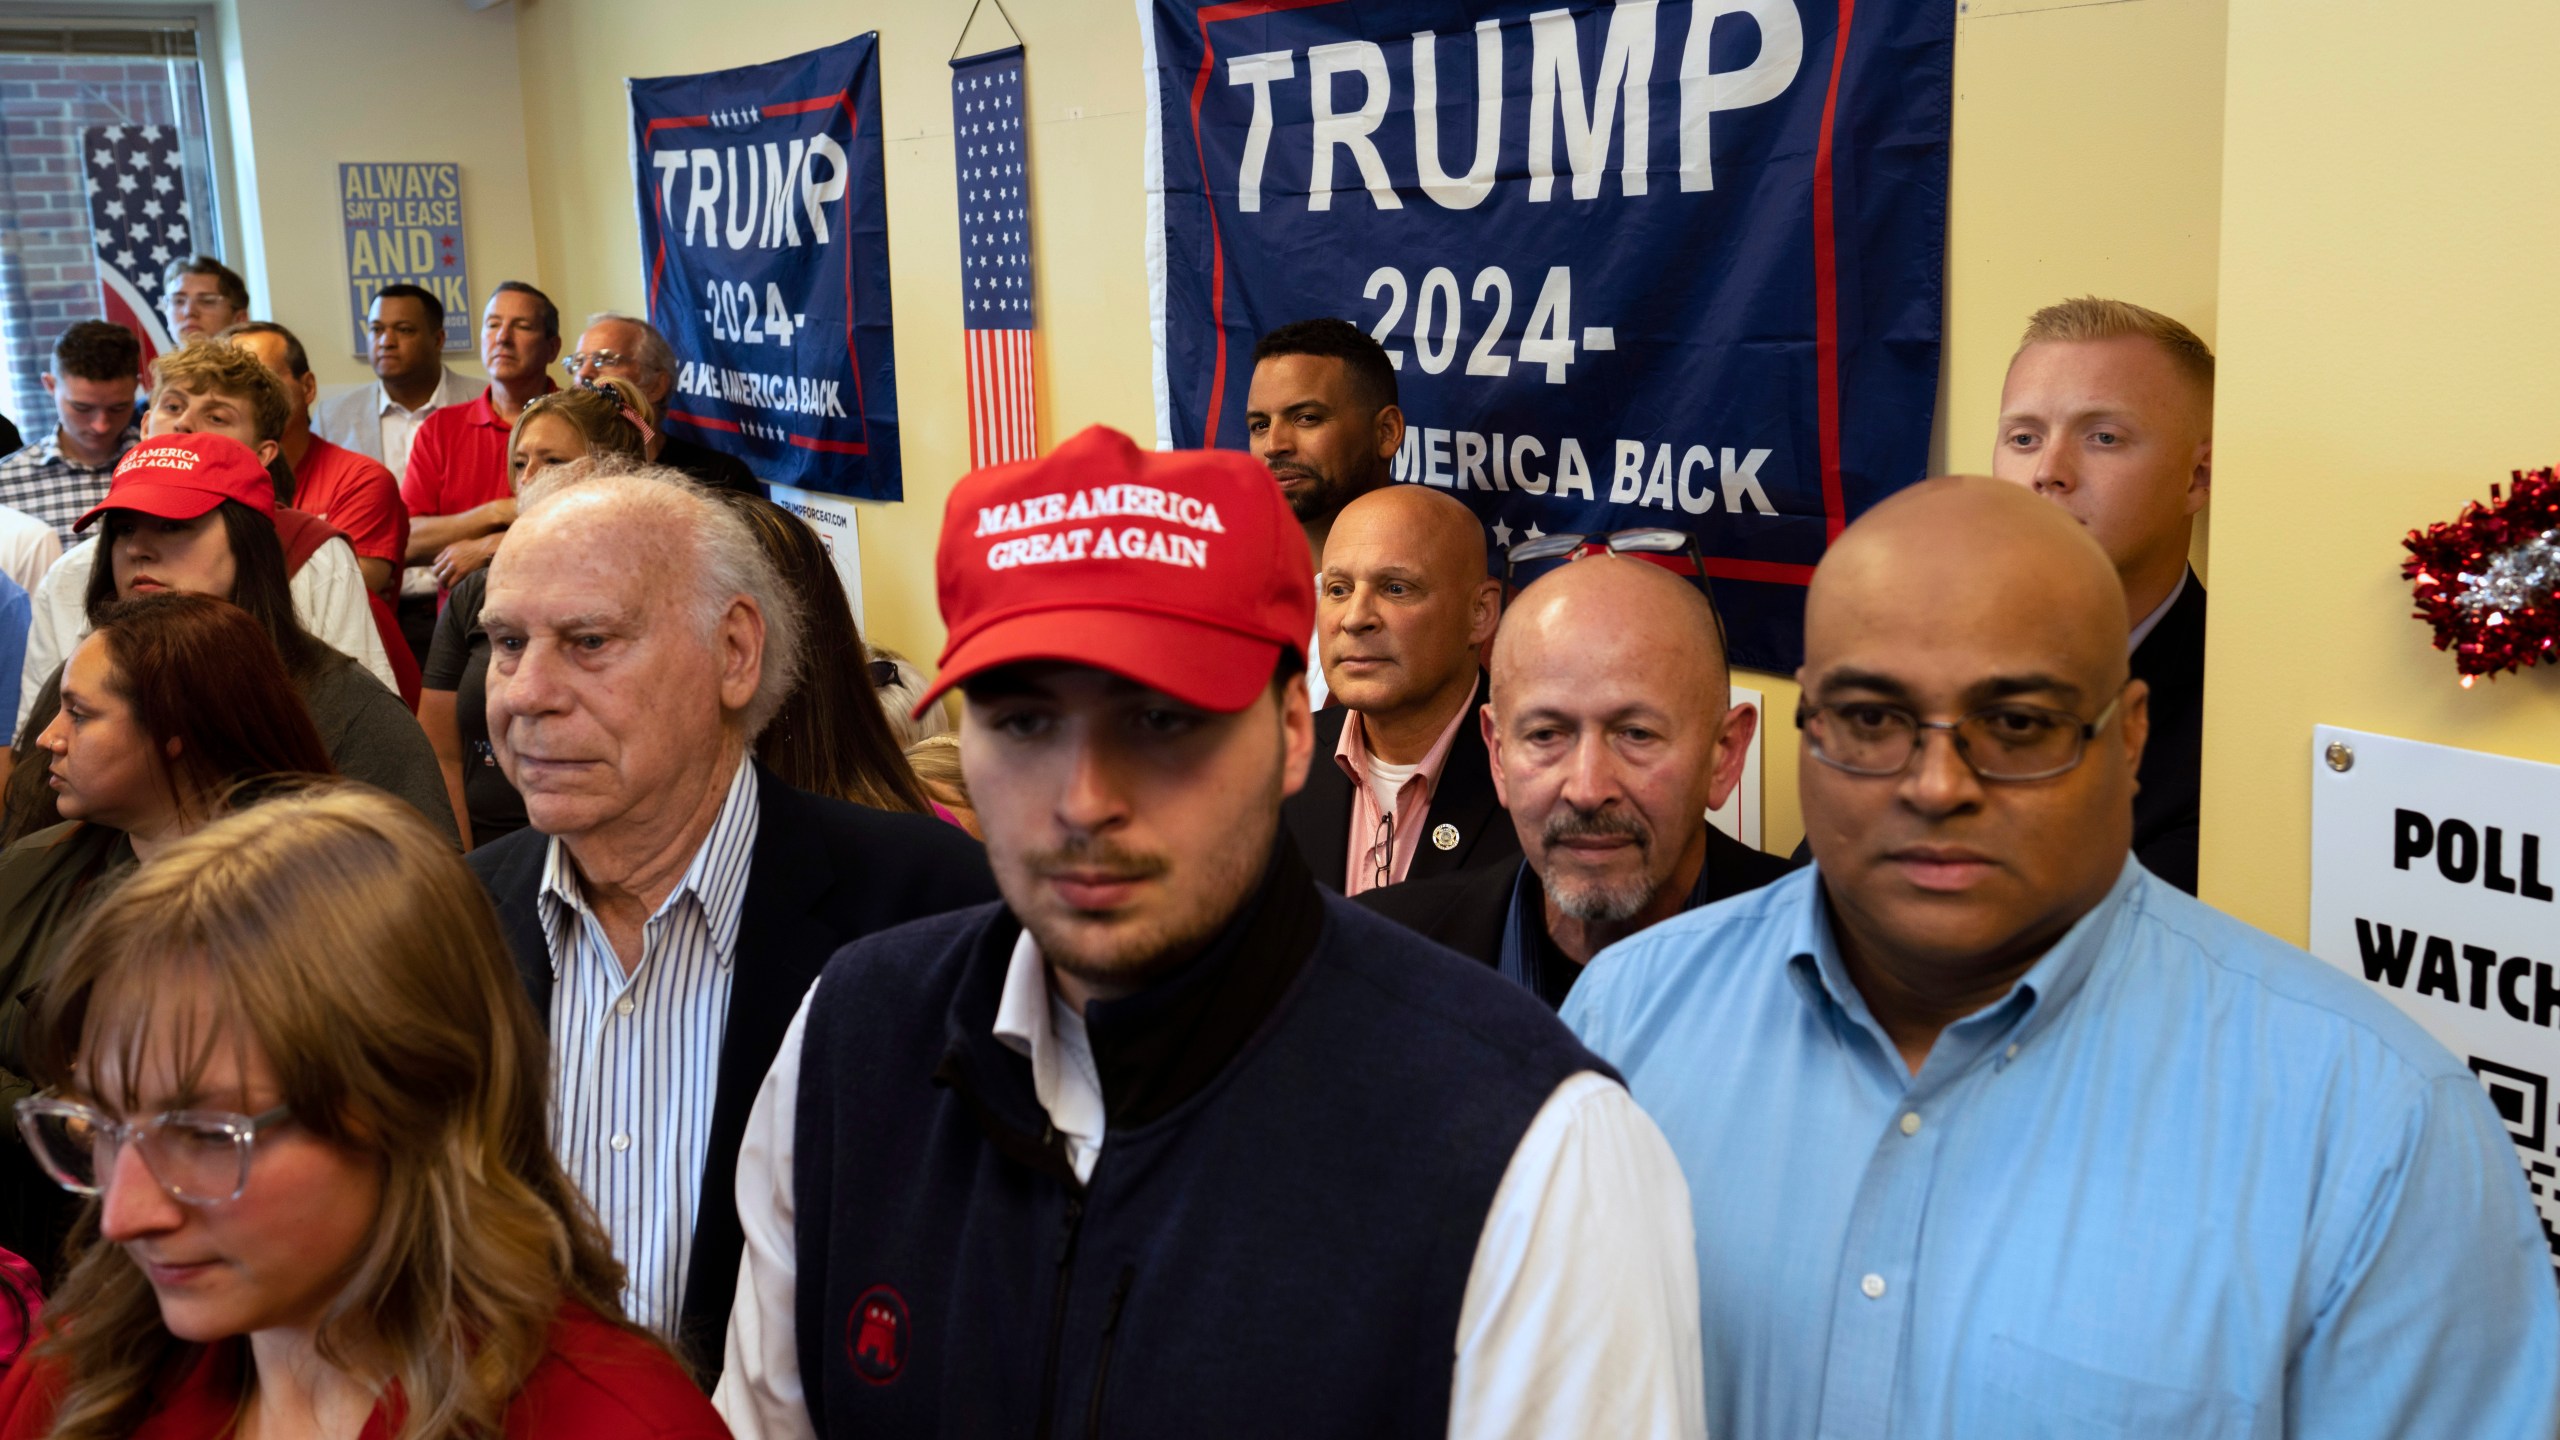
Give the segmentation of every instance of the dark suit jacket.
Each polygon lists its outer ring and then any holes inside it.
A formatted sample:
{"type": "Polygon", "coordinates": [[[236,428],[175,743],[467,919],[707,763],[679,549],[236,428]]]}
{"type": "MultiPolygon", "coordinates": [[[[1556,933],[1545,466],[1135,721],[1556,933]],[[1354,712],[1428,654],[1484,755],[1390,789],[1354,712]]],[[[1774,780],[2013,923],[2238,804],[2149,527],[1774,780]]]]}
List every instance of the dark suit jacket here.
{"type": "MultiPolygon", "coordinates": [[[[1424,879],[1414,879],[1354,896],[1352,901],[1490,966],[1498,966],[1519,866],[1507,865],[1424,879]]],[[[1710,903],[1766,885],[1795,869],[1796,861],[1769,854],[1736,840],[1710,824],[1706,832],[1705,890],[1696,903],[1710,903]]]]}
{"type": "Polygon", "coordinates": [[[2149,684],[2150,733],[2138,775],[2140,789],[2135,802],[2134,852],[2143,865],[2160,878],[2191,894],[2197,892],[2201,741],[2207,602],[2202,583],[2190,572],[2182,594],[2131,656],[2131,673],[2149,684]]]}
{"type": "MultiPolygon", "coordinates": [[[[1407,881],[1492,865],[1507,873],[1520,852],[1515,830],[1494,793],[1488,753],[1476,712],[1488,692],[1488,682],[1480,675],[1474,700],[1449,749],[1423,821],[1427,831],[1415,850],[1407,881]],[[1455,826],[1459,837],[1454,849],[1441,850],[1429,836],[1443,824],[1455,826]]],[[[1283,822],[1316,880],[1326,888],[1340,894],[1351,853],[1352,782],[1333,757],[1350,711],[1331,705],[1315,714],[1315,753],[1306,785],[1283,804],[1283,822]]]]}
{"type": "MultiPolygon", "coordinates": [[[[708,1385],[717,1376],[744,1242],[735,1206],[735,1160],[752,1103],[804,994],[836,950],[877,930],[998,898],[981,846],[960,829],[930,817],[888,813],[827,799],[789,787],[758,765],[760,817],[734,958],[731,996],[691,1254],[679,1315],[679,1350],[708,1385]]],[[[547,1026],[554,976],[537,900],[549,838],[528,827],[466,856],[492,897],[537,1016],[547,1026]]]]}

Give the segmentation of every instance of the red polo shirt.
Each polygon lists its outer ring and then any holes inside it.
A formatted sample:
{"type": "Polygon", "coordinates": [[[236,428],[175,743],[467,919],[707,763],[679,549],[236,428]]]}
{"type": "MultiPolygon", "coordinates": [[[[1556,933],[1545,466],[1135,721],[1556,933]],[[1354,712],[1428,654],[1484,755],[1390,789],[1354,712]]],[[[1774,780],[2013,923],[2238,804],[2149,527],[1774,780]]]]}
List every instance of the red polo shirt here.
{"type": "MultiPolygon", "coordinates": [[[[445,406],[430,414],[415,434],[400,494],[411,517],[457,514],[513,494],[508,464],[511,424],[496,413],[487,388],[469,404],[445,406]]],[[[558,388],[546,378],[544,394],[558,388]]]]}
{"type": "Polygon", "coordinates": [[[410,523],[398,482],[381,463],[314,435],[302,461],[293,467],[295,488],[294,508],[319,517],[347,536],[358,557],[385,560],[397,567],[404,563],[410,523]]]}

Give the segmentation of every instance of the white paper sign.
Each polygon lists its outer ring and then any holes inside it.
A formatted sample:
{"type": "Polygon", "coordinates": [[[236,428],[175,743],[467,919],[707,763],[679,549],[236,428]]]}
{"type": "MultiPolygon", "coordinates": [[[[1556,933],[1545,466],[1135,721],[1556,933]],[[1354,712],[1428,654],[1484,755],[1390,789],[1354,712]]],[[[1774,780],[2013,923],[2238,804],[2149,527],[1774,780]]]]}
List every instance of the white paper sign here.
{"type": "Polygon", "coordinates": [[[1731,704],[1749,704],[1760,712],[1759,722],[1748,745],[1741,778],[1723,806],[1707,812],[1707,820],[1730,837],[1757,848],[1761,845],[1762,823],[1762,747],[1770,723],[1761,691],[1737,686],[1731,689],[1731,704]]]}
{"type": "Polygon", "coordinates": [[[2560,1259],[2560,954],[2560,767],[2320,725],[2313,740],[2312,952],[2370,984],[2472,1066],[2518,1147],[2557,1264],[2560,1259]]]}
{"type": "Polygon", "coordinates": [[[849,602],[857,627],[865,629],[856,502],[844,497],[775,484],[768,487],[771,500],[805,519],[824,541],[849,602]]]}

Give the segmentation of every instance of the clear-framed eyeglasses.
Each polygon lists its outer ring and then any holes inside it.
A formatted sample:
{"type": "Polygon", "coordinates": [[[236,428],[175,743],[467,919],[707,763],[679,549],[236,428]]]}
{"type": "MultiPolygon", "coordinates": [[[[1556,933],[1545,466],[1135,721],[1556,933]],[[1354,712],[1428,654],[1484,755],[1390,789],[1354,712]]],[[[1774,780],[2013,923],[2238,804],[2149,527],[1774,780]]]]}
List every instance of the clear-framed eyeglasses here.
{"type": "Polygon", "coordinates": [[[627,364],[633,357],[612,349],[595,349],[597,350],[572,352],[561,358],[562,368],[574,376],[591,366],[598,371],[608,371],[627,364]]]}
{"type": "Polygon", "coordinates": [[[1946,731],[1959,757],[1984,781],[2016,783],[2054,778],[2079,766],[2090,740],[2115,720],[2122,702],[2122,689],[2095,718],[2086,720],[2074,713],[2031,704],[2005,703],[1982,708],[1950,721],[1923,721],[1907,707],[1883,701],[1800,702],[1795,720],[1816,759],[1846,773],[1869,777],[1899,776],[1908,769],[1919,750],[1923,731],[1946,731]]]}
{"type": "Polygon", "coordinates": [[[1512,593],[1555,566],[1598,553],[1653,557],[1666,568],[1691,580],[1708,599],[1720,645],[1725,641],[1724,622],[1706,573],[1706,560],[1698,540],[1688,532],[1667,527],[1639,527],[1594,534],[1572,533],[1548,534],[1514,544],[1505,553],[1503,576],[1507,593],[1512,593]]]}
{"type": "Polygon", "coordinates": [[[49,1175],[66,1190],[82,1196],[100,1195],[126,1143],[136,1144],[147,1168],[170,1197],[188,1204],[217,1205],[235,1201],[245,1190],[258,1138],[291,1117],[289,1106],[279,1106],[255,1116],[216,1110],[169,1111],[129,1122],[117,1120],[91,1106],[49,1094],[20,1100],[14,1108],[20,1129],[35,1157],[49,1175]]]}

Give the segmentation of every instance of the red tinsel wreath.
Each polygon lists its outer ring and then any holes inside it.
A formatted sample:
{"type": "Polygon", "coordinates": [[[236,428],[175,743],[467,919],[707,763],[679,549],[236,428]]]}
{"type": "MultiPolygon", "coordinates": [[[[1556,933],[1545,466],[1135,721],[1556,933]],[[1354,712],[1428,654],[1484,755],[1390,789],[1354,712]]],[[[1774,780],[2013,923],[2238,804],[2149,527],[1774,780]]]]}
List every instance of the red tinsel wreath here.
{"type": "Polygon", "coordinates": [[[2453,651],[2465,688],[2479,675],[2495,675],[2546,661],[2560,664],[2560,472],[2547,468],[2512,473],[2512,492],[2503,498],[2494,484],[2489,505],[2468,504],[2454,522],[2411,532],[2404,544],[2413,556],[2402,568],[2414,586],[2418,617],[2431,622],[2437,648],[2453,651]]]}

